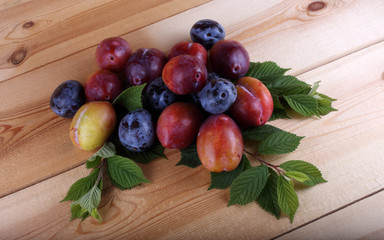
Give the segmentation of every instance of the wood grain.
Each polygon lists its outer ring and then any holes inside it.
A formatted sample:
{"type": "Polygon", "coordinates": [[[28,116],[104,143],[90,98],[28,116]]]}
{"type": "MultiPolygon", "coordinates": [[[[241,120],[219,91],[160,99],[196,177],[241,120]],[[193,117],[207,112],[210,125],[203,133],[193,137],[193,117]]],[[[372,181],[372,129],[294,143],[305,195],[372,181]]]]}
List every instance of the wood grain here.
{"type": "MultiPolygon", "coordinates": [[[[252,61],[274,60],[284,67],[292,67],[291,74],[303,72],[336,58],[355,51],[372,43],[384,39],[384,33],[377,29],[382,26],[376,23],[384,20],[384,15],[373,14],[368,9],[362,12],[362,9],[371,8],[360,1],[338,3],[329,0],[326,8],[314,13],[308,12],[306,21],[291,21],[294,10],[298,8],[296,19],[303,18],[304,7],[309,5],[308,1],[276,1],[267,5],[240,1],[235,3],[231,1],[221,1],[209,3],[132,32],[122,36],[128,40],[134,49],[141,47],[156,47],[167,52],[176,41],[188,39],[188,28],[197,20],[209,16],[221,22],[226,27],[229,38],[241,39],[249,50],[252,61]],[[366,22],[359,23],[356,19],[352,18],[353,14],[361,14],[366,22]],[[337,24],[346,25],[345,19],[350,19],[347,26],[340,30],[337,24]],[[304,44],[317,42],[316,49],[304,44]],[[229,19],[225,17],[229,11],[236,17],[229,19]],[[300,46],[288,47],[295,42],[300,42],[300,46]],[[246,32],[256,34],[245,39],[246,32]],[[282,20],[283,13],[287,13],[286,17],[282,20]],[[330,36],[325,41],[323,35],[330,36]],[[345,42],[348,42],[348,47],[343,47],[345,42]],[[264,21],[272,21],[276,24],[268,23],[264,21]],[[319,26],[323,29],[319,35],[319,26]],[[311,51],[299,50],[311,48],[311,51]],[[218,9],[213,13],[211,9],[218,9]],[[258,33],[262,28],[264,32],[258,33]],[[171,35],[172,41],[168,40],[171,35]],[[269,25],[271,29],[265,28],[269,25]],[[287,24],[291,22],[296,24],[287,24]]],[[[65,129],[68,123],[55,118],[54,114],[49,111],[48,102],[51,93],[60,83],[68,79],[76,79],[84,82],[87,75],[97,68],[94,62],[95,45],[62,59],[59,54],[52,54],[51,50],[49,54],[61,60],[48,64],[14,78],[0,83],[0,96],[8,101],[0,101],[0,137],[4,143],[0,148],[0,168],[5,168],[10,161],[15,169],[20,169],[16,175],[13,171],[3,171],[1,177],[7,180],[8,184],[0,186],[0,196],[10,193],[81,164],[91,154],[79,152],[72,148],[65,129]],[[43,134],[27,135],[35,131],[37,125],[42,132],[58,132],[58,136],[55,141],[51,141],[43,134]],[[24,95],[21,104],[19,95],[13,92],[16,90],[24,95]],[[55,157],[56,153],[64,150],[69,153],[55,157]],[[37,154],[31,154],[29,149],[41,149],[37,154]],[[47,156],[49,164],[41,160],[41,156],[47,156]],[[58,121],[57,130],[50,125],[58,121]],[[30,124],[30,120],[33,115],[35,124],[30,124]],[[33,136],[34,141],[29,141],[27,136],[33,136]],[[38,169],[51,169],[46,173],[38,169]],[[43,172],[40,176],[36,176],[36,171],[43,172]],[[23,144],[28,141],[27,149],[23,144]],[[24,114],[29,111],[29,115],[24,114]]],[[[377,9],[384,9],[383,1],[377,1],[377,9]]]]}
{"type": "Polygon", "coordinates": [[[298,240],[303,239],[307,239],[307,236],[316,236],[316,239],[338,239],[342,240],[353,239],[366,239],[364,240],[372,239],[372,240],[384,238],[384,229],[383,225],[384,217],[384,208],[382,201],[384,198],[384,192],[382,191],[370,197],[362,200],[339,211],[331,214],[281,237],[277,238],[279,240],[285,240],[294,239],[298,240]],[[327,228],[327,232],[323,230],[327,228]]]}
{"type": "Polygon", "coordinates": [[[4,223],[0,229],[2,238],[59,238],[86,239],[90,238],[119,239],[129,238],[138,239],[156,238],[161,239],[188,238],[221,239],[268,239],[295,228],[381,189],[384,185],[384,178],[382,174],[384,170],[382,149],[384,129],[383,106],[379,103],[383,101],[384,95],[380,94],[384,88],[381,76],[384,65],[384,61],[381,57],[384,52],[384,43],[380,43],[299,76],[311,83],[316,78],[323,79],[322,91],[339,99],[335,104],[339,111],[320,120],[314,119],[296,119],[289,121],[277,121],[273,123],[285,129],[307,137],[300,146],[298,151],[284,156],[269,158],[272,163],[276,164],[291,159],[301,159],[311,162],[320,168],[328,182],[312,188],[303,188],[298,190],[300,206],[292,225],[286,217],[277,220],[254,204],[243,207],[234,206],[226,207],[228,199],[228,191],[215,190],[211,191],[206,190],[209,184],[209,173],[201,167],[194,169],[174,166],[180,158],[176,149],[167,153],[169,160],[157,160],[150,164],[143,166],[144,172],[153,183],[127,191],[107,190],[105,204],[100,210],[104,221],[102,225],[90,219],[81,223],[77,221],[69,222],[69,203],[57,204],[73,181],[86,174],[86,170],[82,166],[0,199],[0,222],[4,223]],[[360,66],[352,71],[350,66],[360,66]],[[28,216],[22,214],[29,210],[28,216]],[[48,191],[50,200],[46,200],[48,191]],[[364,82],[358,81],[364,77],[364,82]]]}
{"type": "Polygon", "coordinates": [[[0,34],[0,82],[72,54],[95,45],[105,38],[112,36],[119,36],[201,4],[208,0],[183,1],[174,0],[138,1],[130,0],[86,1],[75,0],[56,2],[45,0],[31,1],[5,8],[0,10],[0,29],[4,29],[0,34]]]}
{"type": "MultiPolygon", "coordinates": [[[[384,2],[380,0],[364,1],[314,1],[302,0],[242,1],[218,0],[202,4],[207,1],[102,1],[76,1],[60,2],[26,0],[14,2],[0,1],[0,182],[0,239],[101,239],[176,239],[180,238],[225,239],[268,239],[287,233],[286,238],[301,236],[308,238],[312,236],[312,229],[329,230],[321,236],[341,236],[341,231],[354,224],[361,226],[351,238],[382,236],[379,217],[375,217],[369,231],[363,231],[364,225],[359,225],[353,212],[364,212],[370,202],[378,205],[381,194],[371,195],[383,189],[384,181],[383,171],[384,117],[383,95],[384,65],[384,33],[382,29],[384,22],[384,2]],[[265,158],[276,164],[292,159],[302,159],[313,163],[321,169],[328,183],[311,188],[298,188],[300,207],[292,225],[286,217],[277,220],[254,204],[243,207],[234,206],[226,207],[229,191],[207,190],[210,181],[208,172],[201,167],[194,169],[175,167],[180,155],[177,150],[166,150],[169,160],[159,159],[142,167],[145,174],[152,183],[127,191],[119,191],[107,185],[100,211],[103,218],[102,224],[90,219],[70,222],[69,203],[59,203],[72,183],[88,173],[82,164],[91,153],[76,150],[70,142],[68,134],[69,120],[60,119],[50,111],[48,103],[50,95],[57,85],[68,79],[76,79],[84,82],[86,76],[97,68],[93,58],[96,44],[103,38],[113,35],[121,36],[128,40],[134,49],[141,47],[156,47],[166,52],[178,41],[188,39],[189,28],[194,22],[207,16],[220,22],[226,28],[228,38],[241,41],[249,51],[252,61],[274,60],[284,67],[292,67],[290,73],[309,83],[321,80],[320,91],[338,99],[334,106],[340,110],[321,119],[296,117],[288,121],[275,121],[270,124],[306,137],[297,151],[291,154],[265,158]],[[334,223],[347,216],[351,218],[340,228],[334,223]],[[130,12],[121,19],[113,14],[130,12]],[[12,64],[11,57],[15,51],[14,63],[20,61],[17,65],[12,64]]],[[[384,215],[384,210],[380,207],[375,216],[384,215]]],[[[364,216],[368,217],[372,213],[368,210],[364,216]]]]}

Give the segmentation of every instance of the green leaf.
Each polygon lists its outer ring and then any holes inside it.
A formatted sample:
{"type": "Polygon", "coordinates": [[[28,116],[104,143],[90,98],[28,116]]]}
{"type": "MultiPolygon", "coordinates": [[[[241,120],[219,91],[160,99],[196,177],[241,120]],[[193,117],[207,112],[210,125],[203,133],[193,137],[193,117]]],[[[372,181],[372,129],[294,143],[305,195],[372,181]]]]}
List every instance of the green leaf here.
{"type": "Polygon", "coordinates": [[[281,210],[278,204],[277,191],[277,182],[278,176],[274,170],[270,169],[269,170],[269,176],[265,186],[261,193],[257,199],[257,203],[266,211],[271,213],[278,219],[280,218],[280,214],[281,210]]]}
{"type": "Polygon", "coordinates": [[[91,161],[86,161],[86,167],[87,169],[98,168],[96,167],[100,166],[101,162],[102,162],[102,158],[100,157],[96,157],[95,160],[91,161]]]}
{"type": "Polygon", "coordinates": [[[86,211],[82,217],[81,222],[82,222],[90,216],[92,215],[87,211],[86,211]]]}
{"type": "Polygon", "coordinates": [[[244,153],[242,157],[242,158],[237,168],[232,171],[226,172],[221,172],[217,173],[215,172],[211,172],[211,183],[208,189],[209,190],[216,188],[217,189],[224,189],[230,187],[232,183],[244,170],[244,162],[248,160],[244,153]]]}
{"type": "Polygon", "coordinates": [[[285,110],[284,109],[284,107],[280,101],[279,96],[272,94],[271,93],[273,100],[274,106],[274,110],[279,109],[285,110]]]}
{"type": "Polygon", "coordinates": [[[71,205],[71,216],[70,221],[71,221],[78,218],[82,218],[83,216],[87,211],[87,210],[81,207],[78,203],[79,202],[72,202],[71,205]]]}
{"type": "Polygon", "coordinates": [[[98,208],[94,208],[91,213],[91,216],[99,221],[100,224],[102,221],[101,217],[97,209],[98,208]]]}
{"type": "Polygon", "coordinates": [[[282,211],[289,216],[291,222],[293,222],[293,219],[296,212],[298,208],[299,204],[298,198],[294,190],[294,188],[292,182],[288,180],[283,176],[279,175],[277,181],[277,192],[278,204],[282,211]]]}
{"type": "Polygon", "coordinates": [[[265,155],[282,154],[290,153],[296,149],[300,143],[301,139],[305,138],[295,135],[295,134],[283,131],[279,131],[271,134],[263,141],[261,143],[259,147],[258,152],[265,155]]]}
{"type": "Polygon", "coordinates": [[[332,102],[336,100],[325,95],[320,93],[316,93],[313,97],[317,99],[318,101],[318,106],[317,110],[319,114],[319,115],[323,116],[333,111],[337,111],[338,110],[332,107],[332,102]]]}
{"type": "Polygon", "coordinates": [[[72,185],[69,190],[66,196],[61,202],[66,201],[75,201],[79,200],[82,196],[92,189],[96,182],[100,169],[94,169],[90,174],[89,176],[80,179],[73,184],[72,185]]]}
{"type": "Polygon", "coordinates": [[[264,165],[259,165],[261,166],[251,168],[245,171],[238,176],[233,182],[230,188],[230,198],[228,206],[235,204],[241,205],[245,205],[256,200],[259,196],[265,185],[268,178],[268,168],[264,165]]]}
{"type": "Polygon", "coordinates": [[[290,118],[287,114],[286,110],[282,109],[275,108],[273,111],[273,112],[269,120],[270,121],[276,120],[279,119],[290,119],[290,118]]]}
{"type": "Polygon", "coordinates": [[[97,208],[101,200],[101,189],[97,186],[95,185],[92,189],[82,196],[78,201],[80,206],[85,209],[89,212],[91,213],[94,208],[97,208]]]}
{"type": "Polygon", "coordinates": [[[244,171],[249,169],[252,168],[251,164],[247,157],[244,155],[243,154],[243,159],[242,157],[244,164],[244,171]]]}
{"type": "Polygon", "coordinates": [[[273,81],[268,82],[266,86],[270,90],[271,94],[280,96],[284,95],[303,94],[308,94],[308,93],[311,89],[310,85],[304,82],[297,79],[296,77],[288,75],[286,75],[280,77],[273,81]]]}
{"type": "Polygon", "coordinates": [[[120,144],[118,144],[117,147],[118,151],[118,154],[131,159],[138,163],[146,164],[151,162],[153,160],[158,158],[162,158],[167,159],[164,153],[164,147],[160,144],[156,144],[154,145],[149,149],[143,152],[137,152],[129,151],[126,149],[120,144]]]}
{"type": "Polygon", "coordinates": [[[108,158],[116,155],[116,150],[114,144],[111,142],[106,142],[98,151],[87,160],[86,164],[86,168],[88,168],[89,169],[98,167],[100,165],[103,158],[108,158]]]}
{"type": "Polygon", "coordinates": [[[125,107],[128,111],[133,111],[139,108],[143,108],[142,102],[141,100],[142,92],[146,84],[135,86],[130,87],[125,90],[114,100],[113,105],[121,105],[125,107]]]}
{"type": "Polygon", "coordinates": [[[285,74],[285,72],[291,69],[285,69],[278,66],[275,62],[267,61],[265,62],[251,62],[250,65],[249,69],[246,75],[247,76],[256,78],[263,82],[277,78],[285,74]]]}
{"type": "Polygon", "coordinates": [[[271,125],[270,125],[264,124],[266,125],[258,126],[260,127],[249,128],[241,132],[244,139],[247,139],[257,141],[262,141],[272,134],[277,132],[284,131],[280,129],[271,125]]]}
{"type": "Polygon", "coordinates": [[[194,143],[186,148],[180,150],[181,154],[181,158],[179,162],[175,165],[183,165],[187,166],[191,168],[195,168],[201,165],[201,162],[198,155],[196,146],[194,143]]]}
{"type": "Polygon", "coordinates": [[[286,101],[291,108],[298,113],[307,117],[318,115],[317,109],[318,105],[318,101],[313,97],[305,94],[296,94],[294,95],[285,95],[283,96],[286,101]]]}
{"type": "Polygon", "coordinates": [[[301,172],[295,171],[289,171],[290,172],[286,172],[284,175],[291,179],[294,179],[298,181],[303,183],[311,179],[305,174],[301,172]]]}
{"type": "Polygon", "coordinates": [[[145,178],[141,169],[135,162],[130,159],[119,156],[115,156],[108,159],[108,172],[110,177],[114,182],[118,183],[118,186],[124,189],[129,189],[141,183],[149,183],[150,181],[145,178]]]}
{"type": "Polygon", "coordinates": [[[106,158],[112,157],[116,155],[116,149],[113,143],[111,142],[106,142],[97,152],[88,159],[88,161],[92,161],[96,160],[97,157],[106,158]]]}
{"type": "Polygon", "coordinates": [[[298,160],[293,160],[282,163],[280,166],[282,169],[288,172],[299,172],[305,174],[309,179],[305,181],[301,182],[304,184],[308,186],[313,186],[317,184],[327,182],[322,176],[322,174],[318,168],[312,164],[304,161],[298,160]]]}

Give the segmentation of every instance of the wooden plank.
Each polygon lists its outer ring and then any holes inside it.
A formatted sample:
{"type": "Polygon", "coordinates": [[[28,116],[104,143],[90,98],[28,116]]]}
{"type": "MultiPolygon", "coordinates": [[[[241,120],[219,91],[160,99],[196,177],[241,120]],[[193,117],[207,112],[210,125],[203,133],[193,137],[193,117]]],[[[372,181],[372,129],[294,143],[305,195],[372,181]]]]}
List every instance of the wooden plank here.
{"type": "Polygon", "coordinates": [[[318,220],[280,237],[275,239],[280,240],[296,239],[296,240],[313,238],[314,235],[317,239],[338,239],[343,240],[362,239],[369,240],[384,239],[384,228],[383,224],[384,220],[384,207],[383,202],[384,196],[384,192],[380,191],[379,193],[364,199],[350,206],[348,206],[336,212],[326,216],[318,220]]]}
{"type": "MultiPolygon", "coordinates": [[[[189,28],[196,20],[210,16],[222,23],[227,29],[229,39],[241,39],[249,50],[252,61],[274,60],[284,67],[293,67],[291,74],[303,72],[365,46],[384,38],[384,33],[378,30],[384,17],[379,10],[384,10],[384,2],[380,1],[375,2],[376,6],[373,10],[362,1],[338,3],[330,1],[325,9],[314,12],[303,12],[307,2],[287,1],[276,0],[265,3],[246,0],[235,2],[227,0],[211,2],[125,35],[123,37],[127,39],[135,49],[139,47],[156,47],[167,52],[176,41],[188,39],[189,28]],[[316,47],[307,52],[310,43],[316,43],[316,47]],[[356,15],[360,15],[364,22],[352,17],[356,15]],[[291,20],[295,10],[298,17],[291,20]],[[256,34],[245,38],[247,32],[256,34]],[[232,18],[226,17],[230,11],[232,18]],[[346,27],[339,29],[338,24],[346,27]],[[349,43],[347,48],[345,42],[349,43]]],[[[2,171],[0,177],[8,182],[0,187],[0,197],[58,174],[82,163],[91,154],[78,151],[72,147],[67,134],[68,121],[59,119],[50,110],[48,104],[50,94],[63,80],[76,79],[84,82],[87,75],[97,68],[94,61],[94,46],[6,81],[0,83],[0,105],[0,119],[2,144],[0,148],[0,169],[7,169],[10,161],[13,167],[6,171],[2,171]]],[[[53,52],[48,53],[56,58],[60,57],[59,50],[53,52]]],[[[68,26],[77,23],[69,21],[68,26]]],[[[113,22],[110,28],[116,28],[113,22]]],[[[99,29],[92,32],[98,33],[99,29]]]]}
{"type": "Polygon", "coordinates": [[[12,6],[11,10],[6,4],[0,11],[0,29],[4,29],[0,34],[0,82],[62,58],[97,44],[105,38],[112,36],[119,36],[204,3],[209,0],[182,1],[175,0],[137,1],[132,0],[84,1],[75,0],[58,2],[45,0],[27,2],[12,6]]]}
{"type": "Polygon", "coordinates": [[[168,152],[169,160],[157,160],[143,167],[145,175],[154,183],[127,191],[108,189],[101,211],[104,222],[100,224],[90,218],[82,223],[78,221],[69,222],[69,203],[58,203],[64,196],[71,183],[87,173],[82,166],[0,199],[0,238],[32,238],[36,239],[55,238],[86,239],[94,238],[113,239],[173,239],[177,238],[206,239],[269,239],[295,228],[381,189],[384,184],[383,165],[384,106],[381,104],[384,100],[383,90],[384,42],[383,42],[298,76],[310,83],[322,79],[321,91],[339,99],[334,106],[340,110],[321,119],[296,118],[289,121],[276,121],[272,123],[284,129],[306,137],[297,151],[286,155],[266,158],[274,164],[293,159],[301,159],[312,163],[320,168],[328,182],[312,188],[302,188],[298,190],[300,206],[292,225],[286,217],[277,220],[254,204],[241,207],[237,206],[226,207],[229,198],[228,191],[215,190],[207,191],[210,179],[208,171],[200,167],[193,169],[173,166],[178,162],[178,151],[168,152]]]}

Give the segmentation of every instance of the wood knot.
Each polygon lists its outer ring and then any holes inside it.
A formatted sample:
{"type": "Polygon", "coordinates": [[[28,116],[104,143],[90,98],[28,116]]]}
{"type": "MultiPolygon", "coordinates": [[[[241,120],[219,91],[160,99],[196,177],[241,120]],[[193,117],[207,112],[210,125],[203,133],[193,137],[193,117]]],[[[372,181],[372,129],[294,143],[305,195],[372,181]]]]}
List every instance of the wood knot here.
{"type": "Polygon", "coordinates": [[[17,65],[21,63],[25,58],[27,53],[27,50],[22,47],[18,49],[14,52],[13,53],[10,58],[10,62],[11,61],[13,65],[17,65]]]}
{"type": "Polygon", "coordinates": [[[324,8],[325,6],[326,8],[326,3],[321,1],[315,1],[317,2],[313,2],[308,5],[307,9],[310,11],[318,11],[324,8]]]}
{"type": "Polygon", "coordinates": [[[25,23],[21,26],[25,29],[27,29],[32,27],[36,24],[32,21],[29,21],[25,23]]]}

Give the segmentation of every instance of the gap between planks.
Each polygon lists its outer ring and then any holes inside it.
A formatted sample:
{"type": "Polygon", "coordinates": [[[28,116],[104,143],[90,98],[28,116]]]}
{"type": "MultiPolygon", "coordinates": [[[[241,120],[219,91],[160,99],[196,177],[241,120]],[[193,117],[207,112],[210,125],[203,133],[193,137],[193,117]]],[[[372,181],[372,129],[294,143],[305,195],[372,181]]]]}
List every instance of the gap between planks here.
{"type": "MultiPolygon", "coordinates": [[[[316,69],[332,63],[341,59],[349,56],[365,49],[373,46],[378,45],[384,42],[384,39],[382,39],[366,45],[357,49],[351,51],[329,61],[316,65],[316,66],[302,71],[295,75],[298,76],[307,73],[316,69]]],[[[16,189],[14,191],[7,193],[0,197],[1,198],[38,184],[51,178],[55,177],[64,173],[70,171],[75,168],[79,167],[85,164],[85,159],[84,162],[76,165],[69,169],[64,170],[32,184],[16,189]]],[[[61,60],[69,57],[85,50],[95,47],[96,45],[83,49],[61,58],[28,71],[3,81],[1,82],[5,82],[12,79],[28,73],[61,60]]],[[[326,214],[307,223],[296,228],[292,229],[281,235],[274,237],[277,238],[304,226],[320,219],[327,216],[326,214]]],[[[383,188],[371,194],[356,200],[357,202],[380,192],[384,190],[383,188]]],[[[328,213],[331,214],[349,206],[349,204],[344,206],[334,210],[335,211],[328,213]]],[[[187,9],[181,12],[183,12],[200,6],[206,4],[206,3],[187,9]]],[[[156,22],[143,26],[138,29],[157,23],[156,22]]],[[[136,29],[130,32],[138,31],[136,29]]],[[[164,19],[157,21],[158,23],[164,19]]],[[[351,202],[352,205],[356,202],[351,202]]],[[[125,33],[121,35],[128,34],[125,33]]]]}
{"type": "Polygon", "coordinates": [[[272,238],[270,239],[277,239],[302,228],[308,225],[316,222],[322,219],[338,212],[355,204],[362,201],[374,196],[384,191],[384,188],[382,188],[378,190],[364,196],[340,207],[329,212],[325,214],[307,222],[301,225],[287,231],[272,238]]]}

